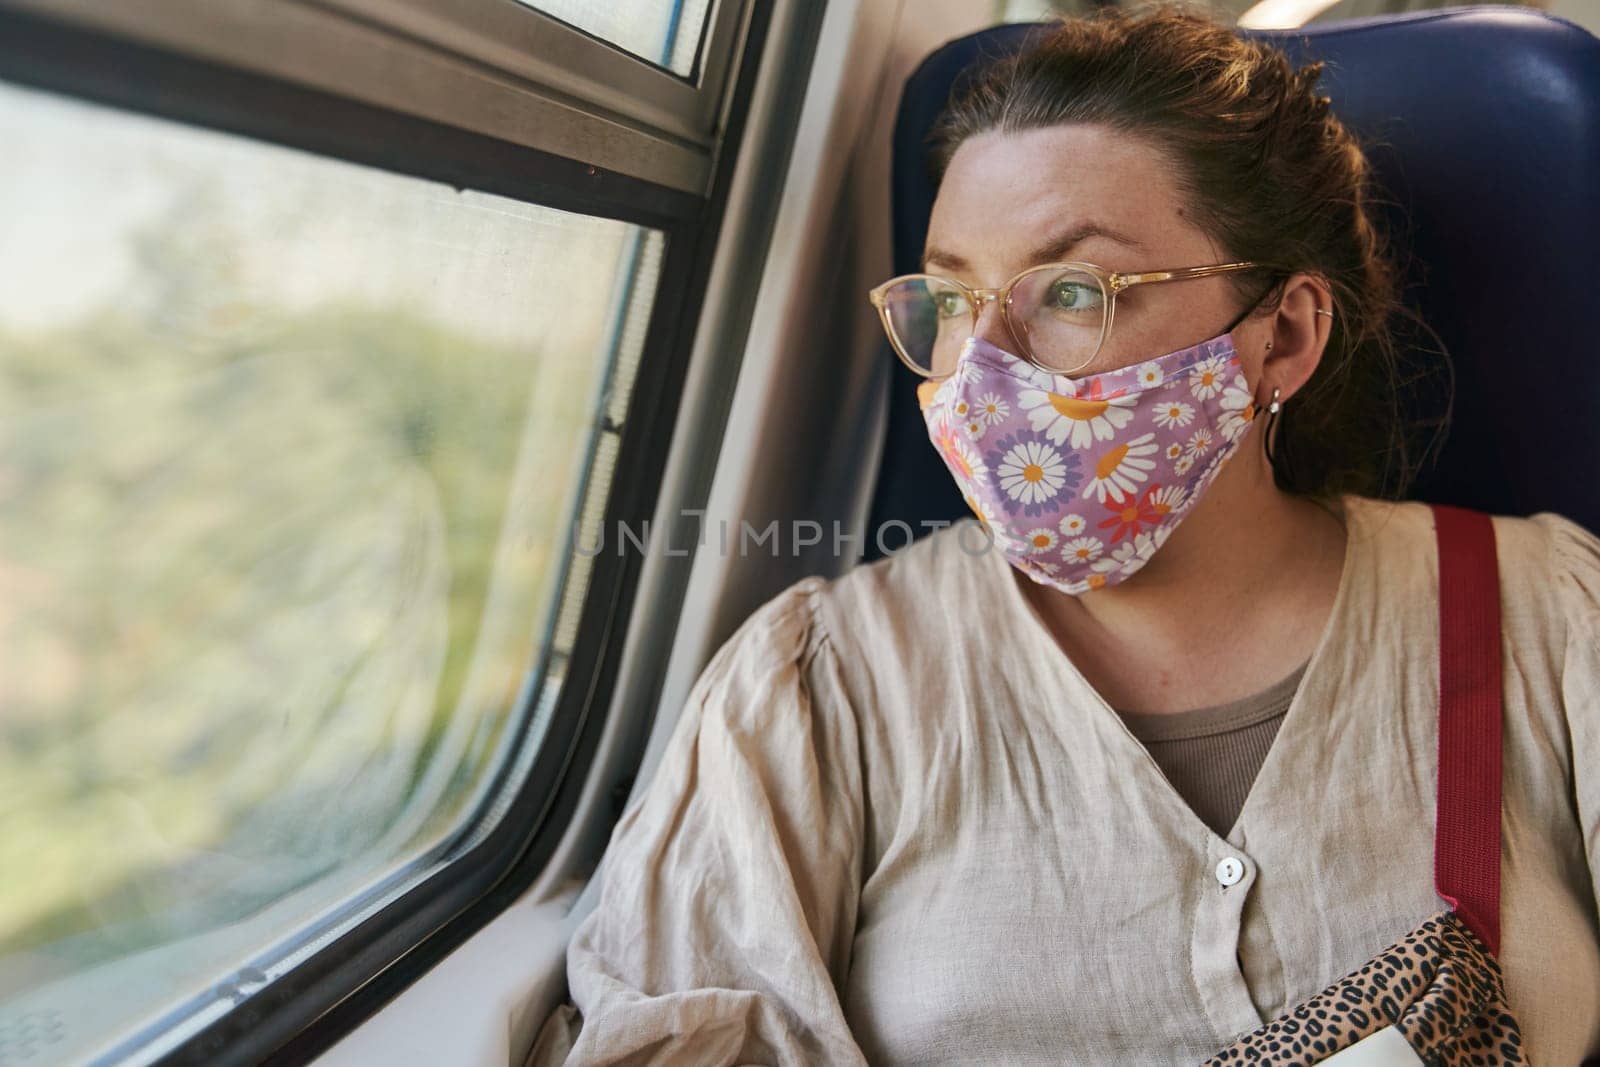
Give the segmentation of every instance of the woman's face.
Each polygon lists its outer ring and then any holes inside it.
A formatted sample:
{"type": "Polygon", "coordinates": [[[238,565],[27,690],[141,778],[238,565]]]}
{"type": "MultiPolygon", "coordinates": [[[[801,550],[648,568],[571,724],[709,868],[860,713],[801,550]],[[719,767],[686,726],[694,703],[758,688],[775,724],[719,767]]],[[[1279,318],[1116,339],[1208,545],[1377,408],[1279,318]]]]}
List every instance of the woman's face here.
{"type": "MultiPolygon", "coordinates": [[[[998,287],[1029,266],[1062,261],[1091,262],[1112,271],[1133,272],[1222,263],[1230,259],[1195,223],[1177,185],[1175,165],[1146,139],[1100,126],[1063,125],[1017,132],[991,132],[968,138],[956,151],[943,178],[932,213],[923,270],[981,288],[998,287]]],[[[1219,334],[1246,306],[1226,276],[1134,286],[1117,295],[1112,330],[1093,362],[1072,373],[1073,377],[1120,368],[1191,346],[1219,334]]],[[[1018,355],[1024,350],[1007,329],[997,301],[987,303],[980,318],[977,335],[1018,355]]],[[[1242,354],[1261,348],[1270,334],[1265,323],[1246,321],[1234,330],[1235,344],[1242,354]]]]}

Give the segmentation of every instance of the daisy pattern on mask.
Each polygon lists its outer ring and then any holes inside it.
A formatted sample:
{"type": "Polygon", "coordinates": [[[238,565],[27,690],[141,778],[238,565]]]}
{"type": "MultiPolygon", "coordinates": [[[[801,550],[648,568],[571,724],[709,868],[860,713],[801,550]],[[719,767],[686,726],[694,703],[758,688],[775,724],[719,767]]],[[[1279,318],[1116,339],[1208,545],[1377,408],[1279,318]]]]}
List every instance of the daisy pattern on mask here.
{"type": "Polygon", "coordinates": [[[1078,379],[1048,374],[987,343],[969,347],[962,367],[976,373],[949,375],[938,390],[919,389],[919,400],[932,400],[923,411],[934,441],[992,545],[1029,578],[1074,595],[1110,586],[1134,574],[1151,556],[1245,433],[1255,412],[1243,388],[1239,361],[1228,343],[1207,342],[1173,356],[1078,379]],[[1069,419],[1058,409],[1059,399],[1097,404],[1089,419],[1069,419]]]}
{"type": "Polygon", "coordinates": [[[1152,417],[1155,424],[1164,429],[1178,429],[1186,426],[1194,420],[1195,410],[1191,405],[1176,398],[1153,403],[1152,417]]]}
{"type": "Polygon", "coordinates": [[[1151,490],[1142,495],[1127,494],[1121,497],[1110,497],[1104,502],[1109,515],[1097,525],[1099,529],[1114,529],[1110,539],[1113,545],[1125,537],[1131,537],[1160,521],[1161,517],[1152,507],[1150,501],[1151,492],[1160,487],[1152,485],[1151,490]]]}
{"type": "Polygon", "coordinates": [[[987,457],[1002,491],[1002,505],[1014,515],[1019,506],[1026,515],[1040,515],[1047,509],[1056,510],[1058,493],[1075,489],[1082,476],[1079,468],[1082,459],[1074,452],[1064,456],[1047,442],[1031,435],[1016,435],[1003,438],[987,457]]]}
{"type": "Polygon", "coordinates": [[[948,463],[948,458],[960,439],[949,420],[939,415],[933,425],[931,437],[936,449],[948,463]]]}
{"type": "Polygon", "coordinates": [[[1149,504],[1152,511],[1162,519],[1183,507],[1188,498],[1188,489],[1182,485],[1175,484],[1162,486],[1153,486],[1148,495],[1149,504]]]}
{"type": "Polygon", "coordinates": [[[1116,573],[1126,576],[1135,572],[1150,559],[1164,538],[1159,538],[1153,531],[1145,531],[1113,548],[1108,555],[1102,557],[1093,564],[1094,569],[1108,575],[1116,573]]]}
{"type": "Polygon", "coordinates": [[[989,524],[987,528],[990,537],[994,544],[1010,553],[1020,555],[1031,555],[1034,550],[1028,534],[1029,528],[1012,521],[1002,521],[989,524]]]}
{"type": "Polygon", "coordinates": [[[1087,395],[1070,396],[1046,390],[1024,389],[1017,396],[1018,408],[1027,413],[1033,429],[1043,432],[1051,442],[1081,449],[1091,446],[1096,440],[1110,440],[1133,419],[1135,396],[1123,394],[1101,396],[1098,381],[1087,395]]]}
{"type": "Polygon", "coordinates": [[[1137,368],[1137,380],[1142,388],[1153,388],[1162,384],[1165,379],[1165,374],[1160,364],[1155,361],[1148,361],[1137,368]]]}
{"type": "Polygon", "coordinates": [[[1070,395],[1074,385],[1073,380],[1050,372],[1021,359],[1013,359],[1008,364],[1007,374],[1015,381],[1019,383],[1019,388],[1031,388],[1048,392],[1056,392],[1070,395]]]}
{"type": "Polygon", "coordinates": [[[1070,564],[1077,565],[1090,564],[1103,553],[1103,544],[1099,539],[1092,537],[1078,537],[1063,545],[1059,555],[1070,564]]]}
{"type": "Polygon", "coordinates": [[[1152,433],[1147,433],[1110,449],[1099,458],[1094,469],[1094,475],[1084,486],[1081,495],[1086,497],[1093,493],[1103,504],[1109,495],[1119,497],[1135,493],[1138,488],[1135,482],[1144,482],[1157,464],[1151,457],[1159,452],[1152,433]]]}
{"type": "Polygon", "coordinates": [[[971,484],[988,471],[980,454],[965,440],[956,436],[952,441],[952,446],[947,455],[948,462],[957,478],[965,484],[971,484]]]}
{"type": "Polygon", "coordinates": [[[1236,440],[1249,428],[1255,413],[1253,398],[1243,377],[1235,376],[1225,389],[1221,401],[1222,413],[1219,418],[1218,427],[1224,438],[1231,442],[1236,440]]]}
{"type": "Polygon", "coordinates": [[[975,494],[977,484],[986,473],[986,468],[979,453],[942,419],[935,429],[934,444],[963,494],[975,494]]]}
{"type": "Polygon", "coordinates": [[[1003,519],[996,521],[987,516],[972,496],[965,496],[965,500],[979,520],[990,547],[997,548],[1010,555],[1022,555],[1029,552],[1029,545],[1012,524],[1003,519]]]}
{"type": "Polygon", "coordinates": [[[1026,543],[1031,553],[1043,553],[1048,552],[1056,546],[1058,539],[1055,532],[1047,528],[1037,528],[1028,532],[1026,536],[1026,543]]]}
{"type": "Polygon", "coordinates": [[[948,383],[953,382],[959,385],[973,385],[981,381],[985,373],[984,369],[972,360],[958,359],[953,371],[946,381],[948,383]]]}
{"type": "Polygon", "coordinates": [[[1209,400],[1218,394],[1224,388],[1228,359],[1224,357],[1211,357],[1197,363],[1189,372],[1189,386],[1191,394],[1198,400],[1209,400]]]}
{"type": "Polygon", "coordinates": [[[1103,555],[1092,563],[1092,569],[1096,577],[1100,577],[1100,584],[1104,585],[1107,577],[1121,571],[1128,560],[1132,558],[1134,542],[1131,540],[1114,547],[1109,554],[1103,555]]]}
{"type": "Polygon", "coordinates": [[[999,393],[989,393],[979,398],[975,417],[986,425],[997,425],[1010,416],[1010,409],[1008,401],[999,393]]]}

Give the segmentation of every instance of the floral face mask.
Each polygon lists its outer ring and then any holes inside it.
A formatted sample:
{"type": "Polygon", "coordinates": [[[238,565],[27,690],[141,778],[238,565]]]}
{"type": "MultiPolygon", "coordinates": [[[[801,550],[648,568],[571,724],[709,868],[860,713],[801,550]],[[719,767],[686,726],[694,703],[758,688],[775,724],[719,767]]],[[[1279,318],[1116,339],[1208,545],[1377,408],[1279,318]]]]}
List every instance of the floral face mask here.
{"type": "Polygon", "coordinates": [[[1073,595],[1119,583],[1141,568],[1164,542],[1240,444],[1255,417],[1255,406],[1229,333],[1133,366],[1075,379],[1048,373],[976,336],[968,339],[952,374],[937,385],[928,381],[919,392],[930,437],[970,505],[1012,564],[1034,580],[1073,595]]]}

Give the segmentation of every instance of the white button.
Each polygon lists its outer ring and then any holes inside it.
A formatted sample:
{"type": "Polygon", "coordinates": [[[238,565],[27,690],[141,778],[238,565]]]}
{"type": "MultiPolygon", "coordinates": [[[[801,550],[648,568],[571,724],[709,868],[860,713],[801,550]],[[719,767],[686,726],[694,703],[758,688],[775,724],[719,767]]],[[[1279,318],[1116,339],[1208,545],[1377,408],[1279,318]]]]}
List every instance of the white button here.
{"type": "Polygon", "coordinates": [[[1225,886],[1232,886],[1240,881],[1244,873],[1244,865],[1240,860],[1234,857],[1227,857],[1220,861],[1215,870],[1215,875],[1219,883],[1225,886]]]}

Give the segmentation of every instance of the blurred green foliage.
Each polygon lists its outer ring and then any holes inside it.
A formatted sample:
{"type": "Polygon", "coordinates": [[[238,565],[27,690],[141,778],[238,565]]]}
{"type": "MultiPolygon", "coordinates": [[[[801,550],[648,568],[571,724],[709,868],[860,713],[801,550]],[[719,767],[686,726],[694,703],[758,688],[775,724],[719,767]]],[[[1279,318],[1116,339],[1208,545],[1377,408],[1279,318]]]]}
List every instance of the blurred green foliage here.
{"type": "Polygon", "coordinates": [[[0,332],[0,753],[0,988],[0,999],[57,975],[245,918],[297,888],[339,871],[352,883],[450,830],[486,769],[532,662],[552,583],[552,558],[592,419],[598,362],[589,357],[546,362],[526,345],[485,340],[407,306],[379,306],[339,297],[297,308],[262,306],[233,273],[230,236],[192,202],[132,234],[138,285],[107,305],[43,333],[0,332]],[[502,541],[514,492],[521,493],[513,552],[502,541]],[[505,606],[488,613],[492,580],[505,606]],[[526,422],[539,409],[531,454],[526,422]]]}

